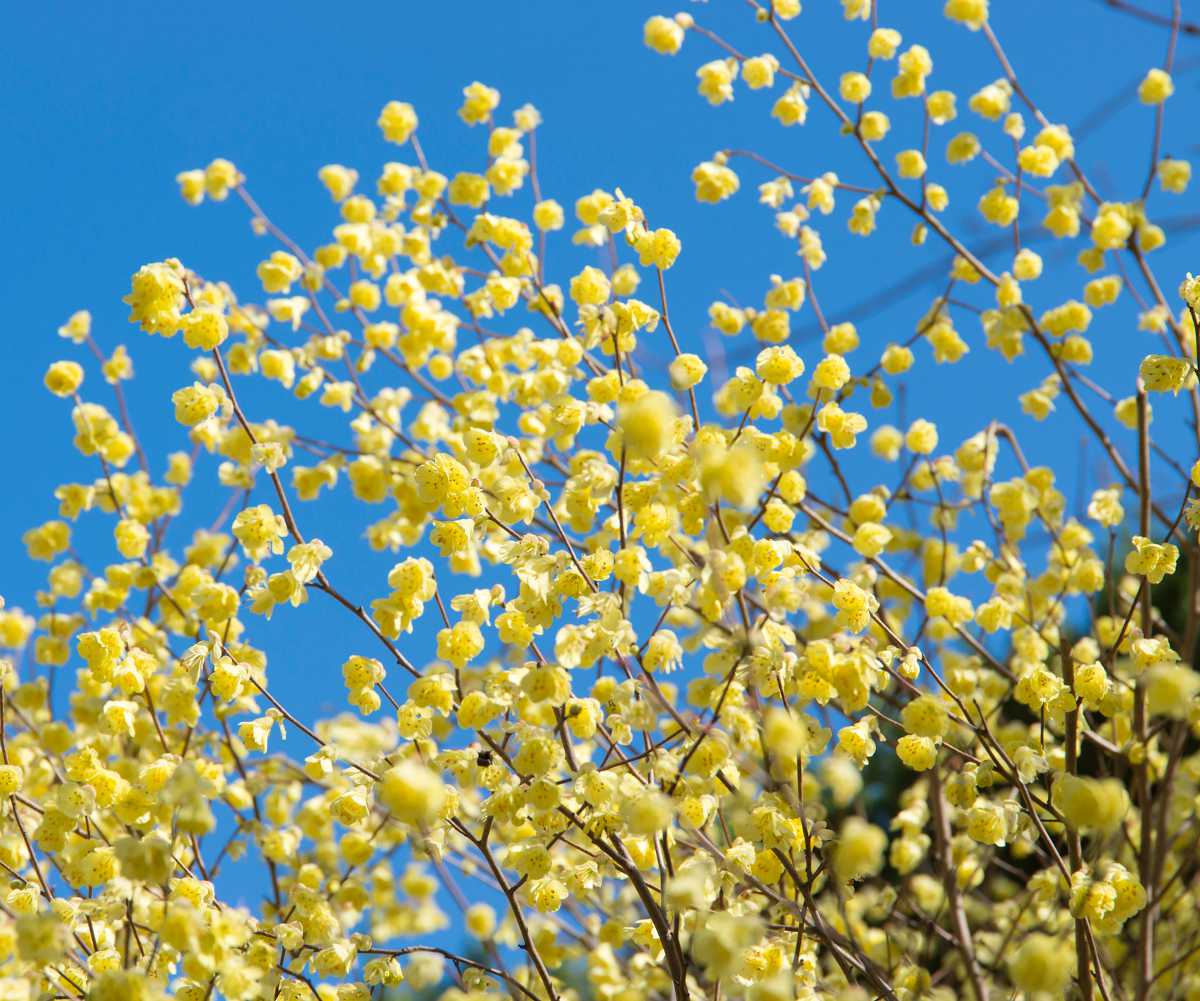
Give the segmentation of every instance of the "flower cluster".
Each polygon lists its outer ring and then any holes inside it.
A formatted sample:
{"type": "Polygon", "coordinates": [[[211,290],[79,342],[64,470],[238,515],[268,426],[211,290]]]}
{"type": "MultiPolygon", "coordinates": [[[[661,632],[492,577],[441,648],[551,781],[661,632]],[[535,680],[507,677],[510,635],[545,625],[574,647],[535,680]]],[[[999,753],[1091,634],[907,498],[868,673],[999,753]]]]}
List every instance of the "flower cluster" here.
{"type": "Polygon", "coordinates": [[[1196,430],[1200,280],[1158,281],[1151,256],[1167,239],[1156,201],[1187,190],[1190,165],[1160,153],[1180,12],[1169,18],[1170,54],[1135,87],[1155,136],[1144,190],[1106,201],[1078,160],[1070,126],[1051,122],[1019,80],[989,23],[988,0],[945,0],[944,15],[995,60],[997,78],[972,92],[949,89],[930,51],[885,24],[873,0],[841,0],[862,61],[827,80],[806,61],[799,0],[750,0],[747,53],[692,13],[649,18],[643,41],[665,57],[702,50],[695,86],[708,105],[768,94],[764,126],[819,129],[817,109],[858,156],[853,179],[824,169],[819,136],[802,145],[812,163],[795,173],[750,149],[721,149],[689,171],[699,203],[737,199],[752,172],[783,250],[753,306],[722,290],[703,333],[684,333],[668,307],[668,274],[695,251],[622,189],[579,192],[571,211],[542,192],[535,155],[542,117],[478,81],[465,87],[459,119],[482,136],[474,169],[439,171],[426,156],[413,106],[391,100],[376,119],[395,156],[371,176],[339,163],[318,172],[337,213],[326,243],[302,248],[250,197],[247,178],[227,159],[177,176],[185,201],[240,199],[267,247],[250,286],[203,276],[173,258],[140,267],[124,300],[142,332],[181,339],[190,366],[160,410],[178,424],[179,451],[146,455],[121,386],[134,372],[124,347],[105,357],[81,311],[58,331],[96,356],[115,409],[84,397],[84,364],[64,358],[45,373],[45,388],[68,403],[80,481],[63,483],[23,543],[49,569],[34,614],[0,604],[0,689],[0,995],[109,1001],[370,1001],[404,983],[458,1001],[488,997],[783,1001],[1200,998],[1198,564],[1200,461],[1150,433],[1151,402],[1196,430]],[[1041,372],[1017,401],[1030,420],[1075,422],[1107,465],[1074,515],[1065,490],[1074,469],[1034,465],[1002,414],[980,427],[941,425],[905,410],[938,395],[968,352],[991,352],[1000,367],[1029,351],[1041,372]],[[912,244],[939,243],[949,262],[909,331],[825,311],[820,273],[839,264],[838,242],[883,238],[890,216],[908,221],[912,244]],[[345,662],[321,667],[322,698],[344,705],[318,720],[296,709],[295,654],[311,615],[346,640],[345,662]],[[1096,356],[1137,335],[1156,342],[1107,389],[1087,373],[1096,356]],[[1075,250],[1066,298],[1051,290],[1033,235],[1075,250]],[[318,538],[328,518],[349,519],[387,570],[318,538]],[[954,224],[946,210],[966,171],[978,172],[977,227],[954,224]],[[259,903],[227,871],[244,856],[264,871],[259,903]],[[261,412],[286,393],[298,428],[261,412]],[[69,695],[49,680],[73,669],[69,695]]]}

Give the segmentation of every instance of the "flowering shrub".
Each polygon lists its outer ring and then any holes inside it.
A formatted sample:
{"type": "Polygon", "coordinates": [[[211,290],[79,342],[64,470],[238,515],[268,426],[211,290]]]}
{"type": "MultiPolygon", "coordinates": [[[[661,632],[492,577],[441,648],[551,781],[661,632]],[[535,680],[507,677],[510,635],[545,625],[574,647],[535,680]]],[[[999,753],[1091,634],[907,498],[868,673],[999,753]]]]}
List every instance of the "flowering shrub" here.
{"type": "Polygon", "coordinates": [[[1,609],[0,749],[1,985],[4,998],[362,1000],[439,983],[448,998],[749,999],[1199,998],[1200,678],[1195,671],[1200,464],[1151,441],[1150,419],[1196,423],[1199,278],[1156,274],[1150,260],[1166,238],[1150,206],[1189,185],[1189,163],[1160,154],[1180,12],[1161,20],[1168,54],[1136,90],[1154,125],[1150,174],[1127,201],[1103,200],[1076,158],[1070,126],[1050,121],[1022,86],[988,23],[987,0],[945,0],[945,16],[987,41],[999,78],[970,95],[934,88],[934,55],[882,24],[871,0],[842,0],[865,49],[860,68],[823,80],[806,61],[798,0],[751,1],[737,29],[756,41],[748,53],[690,14],[650,17],[643,40],[660,54],[700,51],[699,95],[718,106],[746,89],[772,92],[769,129],[809,126],[809,157],[836,141],[853,146],[859,175],[795,174],[752,150],[720,150],[690,174],[699,202],[731,199],[751,176],[796,258],[754,307],[714,300],[709,336],[678,331],[667,306],[671,270],[687,247],[622,190],[585,193],[573,203],[580,270],[554,268],[569,213],[538,184],[536,109],[502,112],[499,92],[472,82],[457,114],[486,141],[485,169],[440,172],[420,146],[416,109],[394,100],[377,117],[384,138],[401,149],[369,186],[352,167],[329,164],[318,175],[341,213],[328,244],[304,249],[264,213],[235,164],[221,159],[177,178],[188,203],[239,198],[265,243],[258,294],[169,259],[141,266],[124,301],[145,334],[180,338],[191,368],[170,394],[181,450],[148,456],[121,389],[134,372],[124,347],[106,356],[81,311],[59,330],[99,372],[63,359],[45,373],[46,389],[64,399],[88,476],[57,488],[57,515],[24,535],[30,558],[50,564],[37,612],[1,609]],[[890,424],[903,385],[934,395],[968,350],[1041,359],[1045,379],[1019,399],[1027,415],[1077,422],[1112,470],[1074,518],[1050,468],[1030,465],[1009,423],[948,430],[922,417],[890,424]],[[908,220],[912,243],[941,242],[954,261],[908,336],[827,316],[818,300],[826,244],[871,236],[884,213],[908,220]],[[340,667],[346,707],[326,719],[303,719],[286,705],[299,683],[284,660],[267,670],[265,619],[334,621],[358,648],[340,667]],[[352,496],[366,543],[395,564],[376,579],[321,540],[321,495],[352,496]],[[955,171],[983,172],[978,214],[1012,243],[999,270],[945,216],[955,171]],[[1104,338],[1128,337],[1128,302],[1156,351],[1106,389],[1086,374],[1104,338]],[[1077,298],[1046,296],[1031,232],[1077,248],[1077,298]],[[244,856],[262,871],[264,901],[252,911],[227,864],[244,856]],[[708,369],[719,336],[749,363],[719,381],[708,369]],[[85,567],[76,535],[110,533],[106,557],[85,567]],[[305,422],[269,418],[264,380],[305,422]],[[820,351],[793,335],[801,310],[821,326],[820,351]],[[666,372],[647,361],[646,344],[670,345],[666,372]],[[69,698],[47,680],[70,666],[69,698]]]}

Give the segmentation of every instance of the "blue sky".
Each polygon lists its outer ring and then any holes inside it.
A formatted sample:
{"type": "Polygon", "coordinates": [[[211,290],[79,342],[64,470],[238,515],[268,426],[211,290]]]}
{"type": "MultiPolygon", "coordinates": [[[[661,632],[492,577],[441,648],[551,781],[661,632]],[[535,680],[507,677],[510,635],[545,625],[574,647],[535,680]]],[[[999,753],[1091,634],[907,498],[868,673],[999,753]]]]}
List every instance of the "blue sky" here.
{"type": "MultiPolygon", "coordinates": [[[[228,279],[249,299],[258,295],[253,266],[274,248],[252,236],[240,202],[190,208],[176,195],[175,173],[224,155],[237,163],[266,212],[307,247],[325,240],[337,216],[315,173],[329,161],[356,166],[369,181],[397,149],[384,145],[374,124],[380,107],[392,97],[414,103],[422,117],[420,136],[434,166],[448,173],[482,164],[484,136],[455,117],[462,87],[476,78],[502,90],[504,113],[532,101],[546,118],[538,139],[542,188],[565,205],[594,188],[619,186],[683,239],[684,254],[669,276],[673,314],[686,348],[699,351],[707,304],[727,290],[743,303],[759,301],[771,273],[794,276],[800,264],[756,202],[755,187],[771,175],[741,165],[742,194],[717,208],[696,205],[687,175],[721,146],[751,146],[801,174],[836,168],[846,182],[871,183],[867,168],[816,109],[805,128],[785,131],[767,118],[772,97],[739,89],[735,103],[712,110],[695,92],[695,67],[719,54],[707,41],[690,36],[679,56],[664,59],[641,46],[641,26],[648,14],[673,10],[637,2],[395,3],[358,5],[217,3],[201,7],[155,3],[17,5],[7,13],[8,52],[0,67],[9,154],[0,159],[0,187],[6,194],[3,281],[7,343],[0,413],[6,433],[6,490],[0,492],[0,594],[28,608],[46,567],[27,563],[19,534],[55,514],[54,486],[67,479],[91,480],[98,471],[69,450],[69,408],[40,387],[45,366],[75,350],[54,333],[72,310],[90,308],[101,347],[129,346],[138,371],[129,391],[135,421],[158,471],[183,434],[171,419],[169,393],[189,380],[184,345],[145,337],[127,324],[121,298],[139,264],[175,255],[207,277],[228,279]]],[[[992,19],[1022,79],[1052,120],[1077,124],[1161,61],[1166,33],[1086,0],[1001,0],[992,19]]],[[[1012,366],[984,348],[978,326],[965,317],[960,325],[973,350],[955,373],[922,363],[908,391],[910,414],[936,419],[950,448],[1002,412],[1025,435],[1032,462],[1054,462],[1069,482],[1098,449],[1080,453],[1078,423],[1065,415],[1038,426],[1016,414],[1015,395],[1040,383],[1047,365],[1033,350],[1012,366]]],[[[937,290],[912,276],[946,263],[935,240],[916,252],[903,246],[912,221],[889,205],[881,218],[881,238],[855,243],[839,218],[824,229],[831,260],[816,280],[829,319],[858,321],[866,355],[907,336],[937,290]]],[[[280,612],[267,631],[276,685],[297,690],[294,710],[320,710],[320,689],[341,700],[340,660],[369,646],[317,595],[319,615],[300,643],[296,618],[280,612]]],[[[936,0],[883,0],[881,20],[934,51],[933,86],[955,88],[961,99],[1000,74],[982,36],[944,23],[936,0]]],[[[1128,102],[1110,113],[1102,129],[1079,135],[1080,159],[1106,196],[1128,197],[1146,172],[1152,115],[1128,102]]],[[[810,0],[795,32],[824,80],[861,64],[866,30],[843,22],[835,0],[810,0]]],[[[1097,321],[1095,379],[1130,393],[1136,361],[1151,348],[1125,307],[1097,321]]],[[[980,164],[951,174],[940,154],[952,130],[979,127],[962,119],[934,137],[933,178],[965,191],[947,216],[961,233],[991,239],[971,210],[989,177],[980,164]]],[[[334,500],[323,515],[299,511],[300,522],[348,557],[339,572],[357,582],[360,599],[382,591],[355,562],[362,525],[339,516],[349,509],[334,500]]],[[[1186,157],[1195,115],[1196,43],[1182,41],[1176,95],[1169,104],[1164,151],[1186,157]]],[[[675,3],[749,53],[765,50],[771,38],[738,2],[675,3]]],[[[1078,293],[1084,277],[1071,261],[1047,252],[1048,276],[1037,290],[1039,308],[1078,293]]],[[[1156,262],[1169,290],[1193,263],[1194,239],[1180,231],[1156,262]]],[[[918,142],[913,107],[895,116],[896,136],[886,153],[918,142]]],[[[1152,213],[1165,219],[1186,216],[1194,200],[1153,196],[1152,213]]],[[[247,389],[251,418],[265,418],[281,396],[247,389]]],[[[796,347],[812,364],[820,348],[809,333],[796,347]]],[[[84,394],[110,402],[94,371],[84,394]]],[[[363,567],[386,570],[392,558],[363,556],[363,567]]],[[[564,248],[556,260],[575,269],[584,258],[564,248]]],[[[1163,411],[1162,443],[1179,441],[1163,411]]],[[[207,520],[220,501],[212,497],[192,524],[207,520]]],[[[797,321],[802,333],[811,329],[810,310],[797,321]]],[[[990,261],[1007,268],[1007,251],[990,261]]]]}

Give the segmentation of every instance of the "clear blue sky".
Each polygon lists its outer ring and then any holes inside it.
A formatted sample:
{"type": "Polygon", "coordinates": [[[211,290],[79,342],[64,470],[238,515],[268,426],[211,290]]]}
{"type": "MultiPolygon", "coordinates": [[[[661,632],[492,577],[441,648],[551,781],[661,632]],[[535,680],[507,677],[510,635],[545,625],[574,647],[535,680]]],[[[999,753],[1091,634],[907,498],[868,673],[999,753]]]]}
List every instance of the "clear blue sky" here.
{"type": "MultiPolygon", "coordinates": [[[[754,197],[756,185],[770,176],[743,165],[741,196],[716,208],[697,206],[687,175],[721,146],[753,145],[799,173],[837,168],[846,181],[871,183],[868,172],[815,109],[806,128],[784,131],[767,118],[771,97],[739,89],[735,104],[712,110],[695,92],[695,67],[718,53],[694,36],[672,60],[643,48],[640,28],[648,14],[674,10],[627,0],[355,4],[211,2],[201,6],[130,1],[117,4],[17,4],[8,11],[0,87],[7,98],[0,189],[5,192],[3,269],[6,350],[0,410],[6,441],[5,488],[0,494],[0,594],[28,609],[46,567],[26,563],[19,533],[55,514],[54,485],[68,479],[91,480],[98,470],[69,451],[69,407],[40,388],[47,364],[76,350],[54,332],[74,309],[90,308],[103,349],[128,344],[138,370],[130,391],[135,419],[157,470],[184,438],[171,419],[169,395],[188,379],[183,344],[147,338],[125,323],[129,275],[142,263],[176,255],[207,277],[230,279],[246,298],[258,296],[253,267],[272,247],[252,237],[239,202],[190,208],[176,195],[175,174],[221,155],[236,161],[266,211],[308,247],[326,238],[335,213],[315,174],[328,161],[356,166],[368,180],[398,151],[383,144],[374,123],[380,107],[392,97],[413,102],[421,115],[421,139],[435,166],[450,173],[481,161],[483,136],[456,120],[463,85],[477,79],[501,89],[506,113],[529,100],[545,115],[539,140],[542,188],[567,206],[594,187],[621,187],[683,238],[684,254],[669,279],[676,326],[697,351],[707,305],[725,288],[744,303],[759,300],[769,273],[798,274],[798,262],[754,197]]],[[[1053,120],[1075,124],[1162,59],[1166,33],[1085,0],[998,0],[992,20],[1026,85],[1053,120]]],[[[896,240],[851,241],[839,222],[825,226],[831,261],[818,276],[818,292],[831,321],[857,320],[867,355],[906,336],[935,291],[928,283],[911,299],[894,290],[919,270],[945,261],[934,239],[921,251],[896,254],[896,240]]],[[[1043,379],[1047,366],[1035,349],[1012,367],[984,348],[978,326],[965,316],[960,325],[973,350],[952,381],[942,369],[934,389],[910,385],[910,409],[939,421],[951,448],[1043,379]]],[[[1000,73],[982,37],[942,22],[940,0],[882,0],[882,20],[935,53],[934,86],[958,90],[960,101],[1000,73]]],[[[271,625],[274,685],[342,694],[338,666],[348,652],[367,652],[335,610],[323,606],[317,635],[290,633],[299,620],[282,612],[271,625]]],[[[1079,136],[1080,158],[1106,195],[1127,196],[1145,173],[1152,116],[1127,104],[1100,130],[1079,136]]],[[[809,0],[796,32],[826,81],[861,61],[866,30],[843,22],[836,0],[809,0]]],[[[1127,310],[1097,318],[1095,378],[1132,392],[1132,367],[1149,346],[1127,310]]],[[[751,53],[770,41],[739,2],[674,3],[751,53]]],[[[1076,420],[1050,420],[1029,441],[1030,458],[1070,471],[1080,444],[1076,420]]],[[[1168,109],[1165,151],[1190,154],[1197,76],[1181,71],[1168,109]]],[[[362,525],[336,520],[337,501],[323,518],[301,510],[300,519],[350,560],[362,525]]],[[[1039,308],[1078,292],[1084,276],[1070,261],[1050,256],[1039,308]]],[[[1159,257],[1170,290],[1177,271],[1200,270],[1191,233],[1179,233],[1159,257]]],[[[959,199],[948,215],[962,233],[983,232],[972,211],[976,194],[959,199]]],[[[940,155],[951,129],[978,125],[961,119],[933,140],[933,178],[957,185],[940,155]]],[[[1156,215],[1183,217],[1195,199],[1155,196],[1156,215]]],[[[920,141],[909,108],[887,152],[920,141]]],[[[906,234],[912,223],[891,205],[882,214],[885,233],[906,234]]],[[[381,592],[351,561],[339,574],[357,578],[359,597],[381,592]]],[[[265,417],[277,396],[248,397],[252,417],[265,417]]],[[[1183,39],[1180,70],[1196,67],[1197,43],[1183,39]]],[[[93,371],[84,395],[111,402],[93,371]]],[[[297,709],[319,710],[318,696],[297,694],[297,709]]],[[[978,163],[965,173],[977,186],[988,179],[978,163]]],[[[811,361],[819,349],[811,338],[796,345],[811,361]]],[[[1026,435],[1036,426],[1018,417],[1013,421],[1026,435]]],[[[991,262],[1007,268],[1008,250],[991,262]]]]}

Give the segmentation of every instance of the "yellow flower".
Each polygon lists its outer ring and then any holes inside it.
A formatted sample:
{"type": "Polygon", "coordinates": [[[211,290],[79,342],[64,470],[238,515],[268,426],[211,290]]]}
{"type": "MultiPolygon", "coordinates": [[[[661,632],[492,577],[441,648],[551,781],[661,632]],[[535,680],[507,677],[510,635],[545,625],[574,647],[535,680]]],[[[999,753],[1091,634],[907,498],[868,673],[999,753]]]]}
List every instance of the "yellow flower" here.
{"type": "Polygon", "coordinates": [[[839,93],[843,100],[849,103],[860,104],[866,101],[871,93],[871,84],[866,75],[860,72],[854,71],[842,74],[839,83],[839,93]]]}
{"type": "Polygon", "coordinates": [[[539,230],[550,231],[561,229],[564,224],[564,214],[562,206],[556,201],[552,199],[547,199],[536,203],[533,212],[533,217],[535,224],[539,230]]]}
{"type": "Polygon", "coordinates": [[[1185,192],[1190,181],[1191,173],[1191,166],[1189,161],[1165,157],[1157,163],[1156,172],[1161,187],[1163,191],[1174,193],[1181,193],[1185,192]]]}
{"type": "Polygon", "coordinates": [[[1115,779],[1094,779],[1065,774],[1057,777],[1054,784],[1052,795],[1053,802],[1070,824],[1077,829],[1085,831],[1110,832],[1119,826],[1129,808],[1129,799],[1121,782],[1115,779]]]}
{"type": "Polygon", "coordinates": [[[978,30],[988,19],[988,0],[946,0],[944,11],[947,18],[963,23],[972,30],[978,30]]]}
{"type": "Polygon", "coordinates": [[[868,42],[868,55],[873,59],[880,59],[885,60],[893,58],[902,41],[901,33],[894,29],[882,27],[873,30],[868,42]]]}
{"type": "Polygon", "coordinates": [[[393,100],[388,102],[381,111],[377,123],[387,141],[401,145],[405,144],[418,126],[418,117],[412,105],[407,103],[393,100]]]}
{"type": "Polygon", "coordinates": [[[1007,962],[1008,972],[1014,984],[1021,990],[1031,994],[1060,996],[1070,982],[1072,975],[1073,947],[1065,940],[1038,933],[1033,933],[1024,938],[1007,962]]]}
{"type": "Polygon", "coordinates": [[[907,734],[898,740],[896,747],[897,755],[904,764],[915,771],[926,771],[935,765],[937,758],[937,744],[932,738],[913,734],[907,734]]]}
{"type": "Polygon", "coordinates": [[[180,193],[182,198],[191,205],[196,205],[202,203],[206,190],[206,179],[204,170],[187,170],[176,175],[176,180],[180,187],[180,193]]]}
{"type": "Polygon", "coordinates": [[[185,300],[184,283],[181,275],[182,267],[179,262],[172,261],[143,265],[133,277],[131,293],[122,300],[130,306],[130,322],[137,322],[145,332],[166,336],[173,336],[179,328],[181,311],[185,300]]]}
{"type": "Polygon", "coordinates": [[[654,459],[660,456],[674,444],[676,413],[674,404],[665,394],[652,391],[621,407],[618,416],[618,426],[621,432],[621,445],[630,458],[654,459]]]}
{"type": "Polygon", "coordinates": [[[358,181],[358,171],[339,164],[330,164],[322,167],[318,172],[318,178],[327,189],[335,202],[340,202],[348,198],[358,181]]]}
{"type": "Polygon", "coordinates": [[[263,504],[243,509],[232,522],[232,532],[241,544],[246,555],[257,560],[269,552],[279,554],[283,552],[283,540],[289,533],[283,517],[275,513],[269,505],[263,504]]]}
{"type": "Polygon", "coordinates": [[[692,172],[692,179],[696,187],[696,197],[698,201],[712,203],[723,201],[736,193],[740,185],[737,175],[725,164],[713,160],[698,165],[692,172]]]}
{"type": "Polygon", "coordinates": [[[407,759],[383,773],[376,788],[379,799],[397,820],[413,826],[427,828],[439,819],[447,800],[444,784],[431,769],[411,759],[407,759]]]}
{"type": "Polygon", "coordinates": [[[64,397],[73,395],[82,383],[84,375],[82,367],[78,363],[71,361],[59,361],[52,364],[48,369],[44,378],[44,384],[55,396],[64,397]]]}
{"type": "Polygon", "coordinates": [[[905,443],[907,448],[916,454],[925,455],[931,454],[938,445],[938,434],[936,426],[930,422],[919,418],[909,428],[905,436],[905,443]]]}
{"type": "Polygon", "coordinates": [[[774,83],[775,75],[779,68],[779,61],[773,54],[768,53],[745,60],[742,66],[742,75],[748,87],[755,90],[771,87],[774,83]]]}
{"type": "Polygon", "coordinates": [[[730,58],[714,60],[701,66],[696,72],[700,82],[698,88],[699,93],[707,99],[710,104],[718,105],[733,99],[732,85],[739,72],[739,62],[730,58]]]}
{"type": "Polygon", "coordinates": [[[1174,84],[1168,72],[1158,68],[1151,68],[1138,86],[1138,97],[1142,104],[1157,105],[1166,101],[1174,92],[1174,84]]]}
{"type": "Polygon", "coordinates": [[[243,177],[234,164],[225,159],[217,158],[210,162],[204,171],[204,184],[207,195],[215,201],[221,201],[226,198],[230,189],[242,183],[243,177]]]}
{"type": "Polygon", "coordinates": [[[229,330],[226,318],[218,309],[205,307],[191,311],[182,318],[181,323],[185,343],[190,347],[205,350],[211,350],[217,348],[226,340],[229,330]]]}
{"type": "Polygon", "coordinates": [[[257,273],[265,291],[272,294],[289,292],[292,283],[299,279],[303,271],[301,264],[293,255],[283,251],[274,251],[268,260],[258,264],[257,273]]]}
{"type": "Polygon", "coordinates": [[[879,873],[884,865],[887,838],[883,830],[853,815],[844,822],[834,847],[833,858],[833,868],[839,879],[846,883],[879,873]]]}
{"type": "Polygon", "coordinates": [[[464,102],[459,111],[460,118],[469,125],[479,124],[488,120],[495,108],[499,105],[500,95],[498,91],[477,81],[472,83],[463,89],[464,102]]]}
{"type": "Polygon", "coordinates": [[[657,15],[648,19],[645,23],[643,31],[643,40],[647,46],[662,54],[672,55],[680,51],[684,38],[684,25],[680,23],[682,16],[673,19],[657,15]]]}
{"type": "Polygon", "coordinates": [[[1157,544],[1142,536],[1134,536],[1132,540],[1133,549],[1127,555],[1125,561],[1126,572],[1144,576],[1150,584],[1158,584],[1167,576],[1175,572],[1179,551],[1177,547],[1170,543],[1157,544]]]}
{"type": "Polygon", "coordinates": [[[898,172],[901,177],[913,179],[922,177],[926,171],[926,161],[920,150],[908,149],[896,154],[898,172]]]}
{"type": "MultiPolygon", "coordinates": [[[[644,230],[638,234],[634,241],[634,247],[638,254],[640,263],[644,266],[653,266],[662,270],[667,270],[674,264],[681,249],[681,243],[673,231],[663,228],[655,230],[644,230]]],[[[736,179],[733,188],[736,190],[736,179]]]]}
{"type": "Polygon", "coordinates": [[[1192,363],[1186,358],[1163,355],[1149,355],[1143,359],[1139,368],[1139,373],[1148,391],[1155,392],[1171,392],[1176,395],[1193,376],[1192,363]]]}

